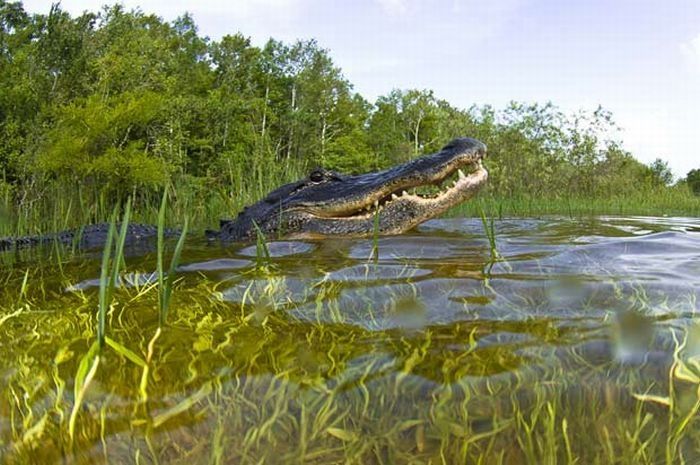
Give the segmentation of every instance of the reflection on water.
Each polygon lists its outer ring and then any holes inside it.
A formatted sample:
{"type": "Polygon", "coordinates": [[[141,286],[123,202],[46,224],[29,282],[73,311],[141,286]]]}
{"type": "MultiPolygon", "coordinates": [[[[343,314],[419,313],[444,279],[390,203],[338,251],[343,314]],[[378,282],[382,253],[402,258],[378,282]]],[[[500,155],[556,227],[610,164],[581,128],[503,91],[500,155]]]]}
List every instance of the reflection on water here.
{"type": "Polygon", "coordinates": [[[259,263],[260,251],[249,245],[213,246],[192,237],[184,251],[168,325],[151,345],[158,321],[154,254],[130,256],[108,317],[108,334],[123,350],[106,347],[77,415],[75,436],[71,439],[68,424],[74,403],[79,362],[93,341],[99,279],[99,253],[73,257],[19,257],[0,269],[3,302],[0,307],[0,456],[8,462],[67,463],[444,463],[541,463],[545,458],[580,463],[658,463],[668,459],[700,462],[700,425],[696,423],[700,377],[700,331],[695,324],[700,288],[700,220],[685,218],[602,217],[591,219],[496,220],[497,245],[503,260],[492,263],[480,221],[468,219],[430,221],[408,235],[379,238],[379,256],[373,257],[371,240],[276,241],[268,244],[269,258],[259,263]]]}

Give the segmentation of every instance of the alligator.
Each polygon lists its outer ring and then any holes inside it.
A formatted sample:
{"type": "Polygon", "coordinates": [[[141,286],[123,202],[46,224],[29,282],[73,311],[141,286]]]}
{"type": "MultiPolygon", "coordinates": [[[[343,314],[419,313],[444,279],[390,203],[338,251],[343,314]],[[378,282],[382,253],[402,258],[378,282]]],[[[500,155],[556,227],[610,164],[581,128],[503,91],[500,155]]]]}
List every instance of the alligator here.
{"type": "MultiPolygon", "coordinates": [[[[213,241],[252,241],[261,235],[267,238],[315,238],[329,236],[348,236],[353,237],[400,234],[474,196],[487,180],[488,174],[481,162],[487,153],[485,144],[471,138],[459,138],[453,140],[436,153],[422,156],[386,170],[358,175],[346,175],[321,168],[315,169],[304,179],[281,186],[253,205],[247,207],[233,220],[221,220],[218,231],[206,230],[206,237],[213,241]],[[415,192],[431,185],[439,187],[431,193],[415,192]]],[[[54,242],[77,245],[84,248],[95,248],[105,243],[109,225],[98,224],[48,235],[0,239],[0,250],[54,242]]],[[[127,234],[127,244],[155,237],[157,230],[153,225],[129,224],[127,234]]]]}

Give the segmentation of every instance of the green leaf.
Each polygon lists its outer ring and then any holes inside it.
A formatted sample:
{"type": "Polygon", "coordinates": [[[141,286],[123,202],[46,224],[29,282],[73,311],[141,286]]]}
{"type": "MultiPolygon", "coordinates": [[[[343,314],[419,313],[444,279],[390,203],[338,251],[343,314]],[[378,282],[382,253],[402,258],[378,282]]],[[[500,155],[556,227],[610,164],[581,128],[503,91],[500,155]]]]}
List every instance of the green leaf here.
{"type": "Polygon", "coordinates": [[[153,426],[158,427],[170,419],[188,410],[198,402],[211,393],[212,389],[211,383],[210,382],[203,385],[196,393],[163,412],[157,415],[153,419],[153,426]]]}
{"type": "Polygon", "coordinates": [[[69,420],[69,435],[72,443],[74,437],[77,415],[80,410],[84,396],[96,372],[99,365],[100,358],[98,354],[100,349],[99,341],[95,341],[91,346],[87,353],[81,358],[75,378],[74,391],[75,398],[74,403],[69,420]]]}
{"type": "Polygon", "coordinates": [[[652,402],[661,404],[670,407],[672,404],[670,397],[650,395],[646,394],[632,394],[637,399],[646,402],[652,402]]]}
{"type": "Polygon", "coordinates": [[[350,442],[359,440],[359,436],[356,432],[348,430],[337,428],[331,427],[326,429],[327,433],[334,437],[343,441],[350,442]]]}
{"type": "Polygon", "coordinates": [[[118,353],[142,368],[146,366],[146,362],[137,354],[131,350],[114,340],[106,336],[105,340],[108,346],[112,348],[118,353]]]}

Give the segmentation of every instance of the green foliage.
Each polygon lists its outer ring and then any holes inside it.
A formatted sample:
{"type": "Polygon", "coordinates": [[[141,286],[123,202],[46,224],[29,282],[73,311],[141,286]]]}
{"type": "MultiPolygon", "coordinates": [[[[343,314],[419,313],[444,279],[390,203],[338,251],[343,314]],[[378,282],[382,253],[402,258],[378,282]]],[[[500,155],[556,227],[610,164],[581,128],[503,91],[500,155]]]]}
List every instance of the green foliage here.
{"type": "Polygon", "coordinates": [[[686,182],[690,188],[692,192],[696,195],[700,195],[700,169],[694,169],[689,171],[686,177],[686,182]]]}
{"type": "Polygon", "coordinates": [[[347,173],[361,173],[375,170],[381,166],[376,157],[373,157],[371,152],[367,143],[361,144],[366,136],[360,131],[356,131],[348,135],[341,136],[330,142],[326,147],[324,157],[325,161],[324,165],[332,169],[347,173]]]}
{"type": "Polygon", "coordinates": [[[651,172],[653,180],[656,184],[667,186],[673,182],[673,175],[669,167],[667,162],[657,157],[649,166],[651,172]]]}
{"type": "Polygon", "coordinates": [[[590,197],[619,196],[664,190],[672,179],[666,163],[659,159],[647,167],[633,158],[614,137],[616,128],[610,113],[602,109],[566,116],[553,105],[513,103],[501,111],[488,106],[457,109],[428,89],[393,90],[372,104],[356,93],[326,50],[313,40],[286,44],[273,39],[259,48],[239,33],[214,41],[200,35],[192,18],[188,14],[169,22],[138,10],[128,11],[118,5],[72,17],[55,4],[47,15],[25,13],[21,4],[0,0],[0,169],[4,210],[20,213],[14,217],[0,211],[0,220],[16,231],[42,228],[37,223],[49,211],[68,224],[107,219],[113,206],[129,197],[156,212],[163,187],[177,186],[173,207],[178,212],[198,207],[203,215],[232,215],[234,209],[261,196],[270,189],[318,165],[354,174],[379,169],[439,148],[453,137],[470,136],[485,141],[489,147],[490,192],[501,196],[590,197]],[[176,202],[199,195],[198,205],[176,202]]]}

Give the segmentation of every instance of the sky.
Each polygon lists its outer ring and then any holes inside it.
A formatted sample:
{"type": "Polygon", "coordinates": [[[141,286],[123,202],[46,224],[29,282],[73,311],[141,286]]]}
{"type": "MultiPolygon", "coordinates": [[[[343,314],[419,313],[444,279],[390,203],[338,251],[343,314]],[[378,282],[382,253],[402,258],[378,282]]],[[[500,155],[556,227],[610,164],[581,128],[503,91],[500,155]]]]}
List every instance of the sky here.
{"type": "MultiPolygon", "coordinates": [[[[529,103],[550,101],[566,112],[595,109],[600,105],[612,112],[625,147],[646,164],[659,157],[667,161],[676,177],[683,176],[691,169],[700,167],[700,149],[695,141],[700,135],[700,0],[277,0],[124,0],[119,3],[171,20],[187,11],[192,15],[201,33],[215,40],[238,31],[249,37],[255,45],[263,45],[270,37],[288,42],[314,37],[329,53],[356,90],[371,102],[395,88],[432,89],[439,98],[461,108],[488,103],[500,109],[512,100],[529,103]]],[[[96,11],[96,2],[87,0],[63,0],[60,7],[75,15],[85,10],[96,11]]],[[[30,12],[48,13],[52,0],[26,0],[23,7],[30,12]]]]}

